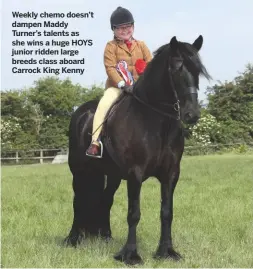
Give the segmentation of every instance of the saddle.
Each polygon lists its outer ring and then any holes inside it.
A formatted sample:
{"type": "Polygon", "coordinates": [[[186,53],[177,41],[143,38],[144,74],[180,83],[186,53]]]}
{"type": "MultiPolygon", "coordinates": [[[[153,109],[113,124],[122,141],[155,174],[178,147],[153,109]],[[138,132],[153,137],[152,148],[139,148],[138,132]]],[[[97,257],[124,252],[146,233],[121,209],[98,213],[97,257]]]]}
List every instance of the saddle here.
{"type": "Polygon", "coordinates": [[[109,132],[107,122],[115,111],[117,111],[117,109],[124,100],[125,100],[126,97],[127,96],[122,93],[112,105],[108,111],[105,118],[106,118],[106,120],[103,124],[103,125],[100,137],[101,142],[101,158],[105,157],[104,156],[103,154],[104,152],[104,148],[106,148],[106,150],[109,155],[116,164],[117,164],[122,170],[124,166],[123,165],[119,159],[114,149],[112,142],[112,138],[113,134],[109,132]]]}

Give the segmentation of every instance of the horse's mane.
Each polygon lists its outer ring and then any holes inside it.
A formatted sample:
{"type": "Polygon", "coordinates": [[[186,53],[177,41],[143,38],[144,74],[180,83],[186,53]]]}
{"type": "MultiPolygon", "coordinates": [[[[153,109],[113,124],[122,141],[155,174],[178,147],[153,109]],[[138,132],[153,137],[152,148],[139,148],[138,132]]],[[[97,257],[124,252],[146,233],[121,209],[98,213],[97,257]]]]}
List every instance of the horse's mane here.
{"type": "MultiPolygon", "coordinates": [[[[178,44],[179,52],[183,59],[186,64],[188,64],[190,70],[188,71],[196,71],[201,75],[202,75],[208,79],[212,78],[211,77],[210,75],[203,64],[200,56],[197,50],[191,45],[189,43],[183,42],[178,41],[178,44]]],[[[170,58],[171,54],[170,44],[165,44],[159,48],[153,53],[154,57],[151,62],[154,64],[153,60],[154,60],[160,56],[158,55],[162,56],[160,59],[167,61],[169,56],[170,58]],[[168,57],[164,57],[164,53],[168,57]]]]}
{"type": "MultiPolygon", "coordinates": [[[[161,72],[167,71],[168,64],[169,60],[169,57],[173,56],[171,48],[169,43],[164,45],[163,45],[153,52],[153,58],[148,64],[144,73],[140,77],[135,84],[135,88],[138,93],[144,88],[148,90],[148,88],[156,86],[156,88],[159,84],[159,80],[161,82],[160,77],[155,78],[155,74],[160,73],[154,70],[161,70],[161,72]]],[[[193,46],[188,43],[178,41],[178,52],[182,57],[184,61],[184,65],[187,67],[188,71],[194,73],[199,74],[203,76],[209,80],[211,77],[207,71],[201,60],[201,58],[197,50],[193,46]]]]}

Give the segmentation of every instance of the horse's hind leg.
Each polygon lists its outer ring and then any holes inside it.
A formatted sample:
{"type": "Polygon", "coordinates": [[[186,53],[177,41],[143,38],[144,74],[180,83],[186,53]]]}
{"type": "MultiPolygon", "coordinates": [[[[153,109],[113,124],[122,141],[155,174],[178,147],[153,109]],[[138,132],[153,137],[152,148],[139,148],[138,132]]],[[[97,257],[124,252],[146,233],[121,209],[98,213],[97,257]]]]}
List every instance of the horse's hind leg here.
{"type": "Polygon", "coordinates": [[[97,217],[99,213],[99,203],[104,187],[104,179],[103,175],[89,171],[76,174],[73,177],[73,186],[74,196],[73,203],[74,217],[72,227],[68,236],[65,240],[65,244],[76,247],[86,236],[91,235],[98,235],[98,228],[97,217]]]}
{"type": "Polygon", "coordinates": [[[112,238],[111,234],[110,219],[110,214],[111,208],[113,204],[114,199],[114,195],[118,188],[119,188],[121,181],[121,179],[117,177],[113,176],[108,176],[107,179],[107,184],[102,196],[100,207],[100,213],[101,211],[100,218],[100,235],[107,240],[111,239],[112,238]]]}
{"type": "Polygon", "coordinates": [[[165,173],[159,178],[161,185],[161,210],[160,214],[161,222],[161,233],[159,245],[154,258],[170,258],[174,260],[180,260],[182,256],[173,249],[171,232],[171,228],[173,217],[173,194],[180,174],[179,168],[171,171],[169,175],[165,173]]]}

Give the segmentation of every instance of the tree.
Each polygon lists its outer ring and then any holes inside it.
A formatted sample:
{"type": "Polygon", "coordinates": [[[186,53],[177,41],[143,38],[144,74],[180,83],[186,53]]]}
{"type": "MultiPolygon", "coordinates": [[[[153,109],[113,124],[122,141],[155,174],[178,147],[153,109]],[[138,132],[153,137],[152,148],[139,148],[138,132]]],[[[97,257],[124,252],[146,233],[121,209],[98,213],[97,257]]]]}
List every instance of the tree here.
{"type": "Polygon", "coordinates": [[[38,145],[36,141],[36,137],[35,130],[36,126],[34,122],[33,117],[35,112],[32,108],[32,105],[27,98],[27,90],[21,90],[17,91],[10,91],[2,92],[1,105],[1,111],[2,115],[1,120],[1,137],[2,147],[7,150],[12,149],[24,149],[38,145]]]}
{"type": "Polygon", "coordinates": [[[253,66],[250,64],[248,64],[244,72],[242,73],[231,82],[226,82],[219,85],[215,85],[207,89],[208,100],[207,111],[217,119],[221,123],[222,127],[222,141],[218,142],[233,142],[252,141],[253,135],[253,128],[252,130],[253,122],[253,66]]]}
{"type": "Polygon", "coordinates": [[[83,87],[78,84],[74,85],[69,79],[62,80],[52,77],[48,77],[35,81],[34,86],[28,89],[23,89],[16,91],[9,91],[3,92],[1,101],[2,105],[2,115],[4,131],[2,134],[2,141],[4,141],[5,148],[31,148],[35,147],[46,148],[55,148],[66,147],[68,144],[68,128],[71,116],[75,107],[89,100],[101,97],[104,90],[102,87],[98,87],[94,85],[89,89],[83,87]]]}
{"type": "Polygon", "coordinates": [[[84,102],[97,97],[100,97],[103,89],[95,86],[89,89],[83,87],[78,84],[74,85],[69,79],[62,80],[52,77],[41,79],[35,82],[35,87],[31,88],[30,93],[30,98],[34,104],[41,109],[44,117],[40,130],[40,134],[39,141],[40,147],[62,147],[68,145],[68,138],[67,136],[70,119],[75,107],[80,105],[84,102]]]}

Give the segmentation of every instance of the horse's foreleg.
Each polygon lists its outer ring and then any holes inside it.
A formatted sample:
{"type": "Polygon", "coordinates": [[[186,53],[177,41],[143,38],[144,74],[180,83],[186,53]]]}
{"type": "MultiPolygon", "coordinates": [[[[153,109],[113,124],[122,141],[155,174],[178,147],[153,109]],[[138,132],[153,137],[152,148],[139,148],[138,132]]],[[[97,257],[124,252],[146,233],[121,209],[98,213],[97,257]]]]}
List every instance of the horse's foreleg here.
{"type": "Polygon", "coordinates": [[[100,230],[100,235],[107,240],[112,238],[111,235],[110,218],[110,214],[111,208],[113,204],[114,196],[115,193],[119,187],[122,179],[109,176],[107,178],[107,185],[103,193],[100,206],[100,224],[99,222],[100,230]]]}
{"type": "Polygon", "coordinates": [[[181,255],[174,250],[172,242],[171,228],[173,217],[173,195],[179,176],[179,169],[175,169],[169,176],[164,175],[160,178],[161,186],[161,209],[160,213],[161,225],[161,232],[159,245],[155,255],[156,258],[171,258],[175,260],[181,260],[181,255]]]}
{"type": "Polygon", "coordinates": [[[140,192],[142,183],[137,180],[138,179],[131,178],[127,180],[128,198],[128,214],[127,218],[128,224],[128,236],[126,244],[124,246],[119,253],[118,253],[113,257],[117,260],[122,261],[127,264],[132,265],[139,263],[143,262],[142,261],[141,257],[139,256],[137,252],[136,237],[136,229],[139,222],[141,213],[140,212],[140,192]]]}

